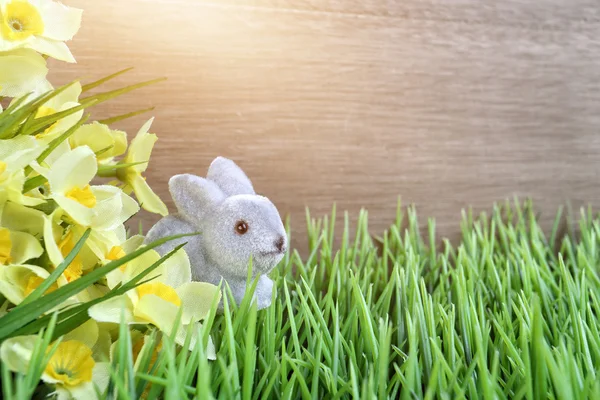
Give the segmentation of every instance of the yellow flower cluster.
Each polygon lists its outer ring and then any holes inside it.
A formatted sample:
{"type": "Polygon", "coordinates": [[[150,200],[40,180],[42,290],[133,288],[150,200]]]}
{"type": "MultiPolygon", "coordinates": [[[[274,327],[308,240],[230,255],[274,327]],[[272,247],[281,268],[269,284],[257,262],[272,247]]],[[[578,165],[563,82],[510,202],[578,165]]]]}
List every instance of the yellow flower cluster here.
{"type": "MultiPolygon", "coordinates": [[[[147,184],[144,175],[157,136],[149,132],[153,119],[148,120],[128,144],[127,133],[98,122],[82,124],[83,109],[69,113],[42,129],[29,131],[24,127],[8,135],[3,132],[2,116],[54,88],[47,80],[46,57],[69,62],[75,61],[66,43],[79,31],[82,12],[51,0],[0,0],[0,100],[9,107],[4,111],[0,105],[0,318],[20,304],[62,264],[88,230],[89,234],[80,250],[61,275],[47,290],[48,294],[115,260],[142,248],[144,238],[140,235],[127,237],[124,223],[141,209],[167,216],[167,207],[147,184]],[[110,177],[114,180],[98,185],[102,177],[110,177]]],[[[219,292],[214,285],[191,281],[190,264],[185,251],[179,250],[143,279],[152,279],[123,294],[98,303],[89,309],[90,320],[66,335],[57,346],[42,374],[43,381],[54,386],[59,398],[96,398],[96,389],[104,390],[108,377],[108,367],[115,341],[114,328],[124,319],[132,328],[132,337],[145,344],[143,335],[132,327],[142,325],[169,333],[174,329],[176,316],[182,315],[175,340],[180,344],[186,343],[186,332],[198,331],[188,328],[205,318],[219,292]]],[[[160,259],[158,252],[149,250],[109,273],[104,279],[80,292],[52,311],[98,299],[117,287],[126,283],[160,259]]],[[[82,85],[75,83],[36,107],[35,113],[22,124],[31,124],[81,105],[82,85]]],[[[36,336],[20,336],[5,340],[0,347],[0,359],[13,371],[25,371],[31,358],[36,336]]],[[[209,341],[208,356],[214,359],[214,349],[209,341]]],[[[189,346],[195,346],[198,338],[188,338],[189,346]]]]}

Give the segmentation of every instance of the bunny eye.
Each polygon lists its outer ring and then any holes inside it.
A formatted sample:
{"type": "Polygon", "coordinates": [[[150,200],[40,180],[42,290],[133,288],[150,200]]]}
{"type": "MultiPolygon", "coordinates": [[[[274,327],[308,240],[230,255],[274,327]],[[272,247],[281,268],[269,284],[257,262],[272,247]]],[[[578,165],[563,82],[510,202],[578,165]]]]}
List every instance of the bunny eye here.
{"type": "Polygon", "coordinates": [[[236,221],[235,229],[236,233],[240,234],[241,235],[245,234],[248,231],[249,227],[247,223],[245,221],[241,220],[237,222],[236,221]]]}

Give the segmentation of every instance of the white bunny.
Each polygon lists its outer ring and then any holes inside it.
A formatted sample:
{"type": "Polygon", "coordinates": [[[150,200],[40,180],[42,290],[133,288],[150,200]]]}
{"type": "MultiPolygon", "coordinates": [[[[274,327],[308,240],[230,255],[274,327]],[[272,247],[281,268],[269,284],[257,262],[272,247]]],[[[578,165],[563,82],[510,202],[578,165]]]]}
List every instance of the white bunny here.
{"type": "MultiPolygon", "coordinates": [[[[253,277],[260,276],[254,296],[259,310],[268,307],[271,302],[273,281],[266,276],[282,259],[287,249],[287,236],[282,220],[276,208],[268,198],[256,194],[250,181],[241,169],[231,160],[219,156],[211,163],[206,179],[190,174],[174,175],[169,182],[169,190],[179,213],[165,217],[150,229],[145,240],[148,243],[164,237],[177,234],[199,232],[200,235],[186,237],[168,242],[156,248],[160,255],[166,254],[179,244],[187,242],[184,248],[190,259],[193,280],[211,283],[217,285],[224,279],[230,287],[237,303],[240,303],[245,294],[248,268],[251,256],[253,277]]],[[[222,302],[218,308],[222,310],[222,302]]]]}

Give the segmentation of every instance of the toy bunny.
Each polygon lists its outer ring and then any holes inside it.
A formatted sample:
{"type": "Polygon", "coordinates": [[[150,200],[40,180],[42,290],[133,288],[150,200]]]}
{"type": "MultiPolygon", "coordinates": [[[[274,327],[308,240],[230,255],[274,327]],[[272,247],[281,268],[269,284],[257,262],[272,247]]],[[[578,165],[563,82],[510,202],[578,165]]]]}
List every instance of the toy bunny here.
{"type": "MultiPolygon", "coordinates": [[[[168,242],[155,249],[163,256],[179,244],[187,242],[184,248],[190,260],[193,280],[207,282],[217,285],[224,279],[230,288],[238,305],[245,294],[249,261],[252,256],[253,277],[259,276],[254,298],[259,310],[268,307],[271,302],[273,281],[266,276],[282,259],[287,249],[287,238],[285,229],[277,209],[269,199],[256,194],[250,181],[241,169],[231,160],[218,156],[210,165],[206,178],[188,174],[175,175],[169,181],[169,190],[177,208],[177,214],[166,216],[150,229],[145,240],[148,243],[167,236],[178,234],[200,232],[200,235],[186,237],[168,242]]],[[[218,309],[222,311],[222,301],[218,309]]]]}

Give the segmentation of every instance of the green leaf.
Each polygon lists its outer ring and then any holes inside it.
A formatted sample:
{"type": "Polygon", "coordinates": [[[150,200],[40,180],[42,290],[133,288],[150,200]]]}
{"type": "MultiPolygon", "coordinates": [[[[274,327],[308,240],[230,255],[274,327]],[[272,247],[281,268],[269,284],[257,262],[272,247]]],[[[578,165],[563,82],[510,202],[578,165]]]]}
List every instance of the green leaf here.
{"type": "Polygon", "coordinates": [[[157,83],[161,82],[166,80],[166,78],[159,78],[127,86],[122,88],[93,95],[81,99],[81,102],[95,102],[98,104],[104,102],[122,95],[137,89],[157,83]]]}
{"type": "Polygon", "coordinates": [[[33,177],[26,180],[23,186],[22,194],[23,193],[27,193],[32,190],[42,185],[47,182],[47,178],[41,175],[40,175],[33,177]]]}
{"type": "Polygon", "coordinates": [[[143,114],[147,112],[153,111],[156,107],[150,107],[148,108],[142,109],[127,113],[116,116],[98,121],[98,122],[106,125],[110,125],[135,116],[143,114]]]}
{"type": "Polygon", "coordinates": [[[130,67],[123,70],[117,72],[105,77],[93,82],[82,86],[82,92],[86,92],[95,88],[121,75],[134,69],[133,67],[130,67]]]}

